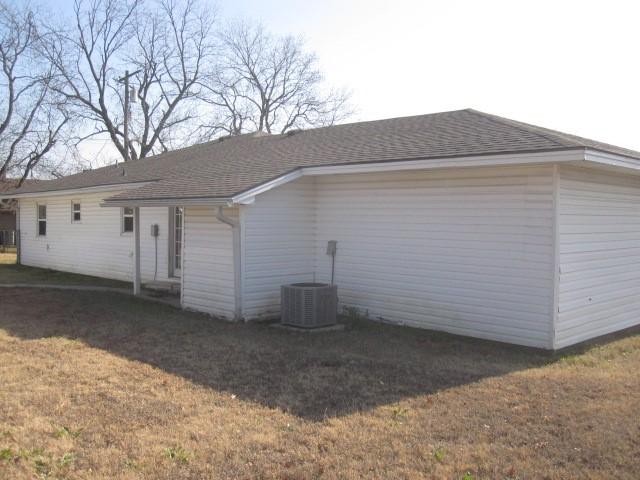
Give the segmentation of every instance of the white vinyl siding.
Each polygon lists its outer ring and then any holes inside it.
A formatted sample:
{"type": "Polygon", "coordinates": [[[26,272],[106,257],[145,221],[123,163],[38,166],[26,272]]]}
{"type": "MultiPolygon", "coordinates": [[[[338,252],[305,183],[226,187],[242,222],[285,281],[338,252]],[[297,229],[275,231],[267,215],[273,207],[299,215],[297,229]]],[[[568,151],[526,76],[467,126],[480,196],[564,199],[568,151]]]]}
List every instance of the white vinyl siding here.
{"type": "Polygon", "coordinates": [[[640,177],[610,174],[602,171],[562,167],[560,171],[559,195],[560,258],[559,310],[556,328],[556,349],[640,323],[640,177]]]}
{"type": "MultiPolygon", "coordinates": [[[[222,318],[233,319],[235,311],[233,250],[232,228],[216,219],[216,210],[211,207],[185,207],[183,216],[184,234],[183,259],[182,300],[184,308],[205,312],[222,318]]],[[[238,214],[237,210],[225,211],[226,215],[237,218],[238,214]]]]}
{"type": "Polygon", "coordinates": [[[298,181],[257,198],[255,204],[246,207],[244,268],[245,272],[244,313],[250,319],[275,312],[277,285],[294,281],[330,281],[331,262],[326,250],[327,240],[337,240],[336,275],[341,306],[356,307],[371,318],[533,346],[550,348],[553,301],[553,175],[550,167],[485,168],[479,169],[319,176],[305,184],[298,181]],[[277,267],[286,262],[300,266],[280,274],[277,267]],[[312,269],[306,256],[310,248],[315,249],[312,269]],[[269,298],[262,297],[263,285],[268,286],[269,298]]]}
{"type": "MultiPolygon", "coordinates": [[[[133,235],[121,235],[121,212],[119,208],[100,207],[101,200],[119,192],[105,192],[96,194],[48,197],[20,200],[21,252],[21,262],[26,265],[128,281],[132,281],[133,253],[133,235]],[[37,236],[36,204],[47,204],[47,236],[37,236]],[[70,226],[70,210],[72,202],[82,204],[82,222],[70,226]]],[[[151,223],[160,224],[160,236],[158,240],[158,280],[167,279],[167,234],[168,212],[166,207],[141,208],[141,264],[143,281],[153,280],[155,256],[155,242],[149,233],[151,223]]]]}
{"type": "MultiPolygon", "coordinates": [[[[140,247],[141,263],[141,273],[143,283],[154,279],[154,273],[157,257],[157,272],[156,279],[160,281],[166,281],[169,279],[168,268],[169,232],[168,207],[140,207],[141,243],[140,247]],[[155,239],[151,234],[151,224],[159,224],[159,235],[155,239]]],[[[103,209],[114,210],[116,211],[120,209],[110,207],[103,209]]],[[[133,235],[123,236],[133,238],[133,235]]],[[[131,244],[133,250],[133,240],[131,244]]]]}
{"type": "Polygon", "coordinates": [[[280,306],[280,286],[284,284],[313,281],[315,266],[315,195],[313,178],[302,178],[261,195],[254,205],[243,207],[241,217],[242,225],[243,265],[243,316],[253,319],[279,316],[280,306]]]}

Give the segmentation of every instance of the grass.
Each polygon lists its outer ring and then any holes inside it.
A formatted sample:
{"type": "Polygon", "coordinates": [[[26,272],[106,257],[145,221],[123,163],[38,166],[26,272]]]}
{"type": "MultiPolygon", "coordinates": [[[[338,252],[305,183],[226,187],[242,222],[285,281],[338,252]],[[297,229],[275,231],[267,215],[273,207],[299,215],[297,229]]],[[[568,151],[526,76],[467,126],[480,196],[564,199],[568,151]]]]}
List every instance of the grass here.
{"type": "Polygon", "coordinates": [[[0,284],[15,284],[19,283],[42,284],[81,285],[86,285],[110,287],[123,288],[131,288],[131,284],[126,282],[64,272],[21,265],[16,265],[16,254],[0,253],[0,284]]]}
{"type": "Polygon", "coordinates": [[[431,478],[438,479],[636,479],[640,470],[640,332],[634,330],[600,343],[557,354],[352,319],[343,331],[312,335],[276,330],[264,325],[232,324],[111,293],[11,289],[0,291],[0,478],[119,478],[198,479],[202,478],[281,479],[431,478]]]}
{"type": "Polygon", "coordinates": [[[16,259],[17,257],[15,253],[12,253],[0,252],[0,265],[12,265],[16,263],[16,259]]]}
{"type": "Polygon", "coordinates": [[[165,448],[164,453],[165,457],[171,460],[181,463],[189,463],[190,454],[184,448],[177,446],[179,447],[171,447],[165,448]]]}

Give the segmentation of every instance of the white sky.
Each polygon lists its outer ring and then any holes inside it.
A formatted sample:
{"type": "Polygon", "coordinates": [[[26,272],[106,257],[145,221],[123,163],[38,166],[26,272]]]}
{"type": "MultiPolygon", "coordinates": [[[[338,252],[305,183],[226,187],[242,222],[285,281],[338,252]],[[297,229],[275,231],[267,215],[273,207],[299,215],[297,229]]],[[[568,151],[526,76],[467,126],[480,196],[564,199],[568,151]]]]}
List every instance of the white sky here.
{"type": "Polygon", "coordinates": [[[607,1],[539,0],[530,1],[472,0],[427,1],[411,0],[324,0],[220,0],[217,8],[222,17],[248,16],[260,21],[271,31],[304,36],[309,48],[317,53],[329,85],[350,88],[357,111],[354,121],[436,112],[469,107],[639,150],[640,74],[638,55],[640,44],[640,1],[607,1]]]}

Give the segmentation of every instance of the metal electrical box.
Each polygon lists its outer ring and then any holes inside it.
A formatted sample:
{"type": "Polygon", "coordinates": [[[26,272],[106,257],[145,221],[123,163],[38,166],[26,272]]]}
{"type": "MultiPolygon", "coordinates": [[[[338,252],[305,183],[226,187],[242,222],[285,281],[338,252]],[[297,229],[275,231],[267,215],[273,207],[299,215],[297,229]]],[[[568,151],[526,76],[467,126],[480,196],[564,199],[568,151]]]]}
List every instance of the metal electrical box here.
{"type": "Polygon", "coordinates": [[[159,225],[157,224],[152,224],[151,227],[151,236],[154,237],[158,237],[159,235],[159,225]]]}

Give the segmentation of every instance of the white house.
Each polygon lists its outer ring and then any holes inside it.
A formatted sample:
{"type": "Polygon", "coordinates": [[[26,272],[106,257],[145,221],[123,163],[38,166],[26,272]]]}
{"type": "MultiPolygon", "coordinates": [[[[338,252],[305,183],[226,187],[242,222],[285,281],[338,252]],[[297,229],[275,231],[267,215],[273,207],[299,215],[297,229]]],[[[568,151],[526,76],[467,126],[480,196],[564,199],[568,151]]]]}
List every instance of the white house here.
{"type": "Polygon", "coordinates": [[[474,111],[460,111],[359,123],[274,135],[255,134],[222,139],[138,161],[98,169],[59,179],[25,186],[8,196],[18,199],[22,264],[133,281],[137,293],[141,282],[159,280],[180,282],[182,307],[228,318],[250,320],[277,317],[282,283],[329,280],[332,260],[325,253],[328,240],[337,240],[335,275],[341,305],[359,308],[371,318],[471,336],[551,349],[559,348],[640,323],[640,153],[474,111]],[[151,236],[152,225],[159,225],[159,236],[151,236]]]}

